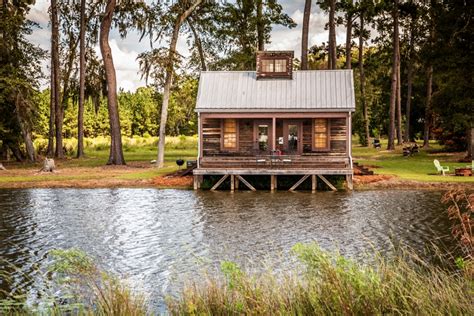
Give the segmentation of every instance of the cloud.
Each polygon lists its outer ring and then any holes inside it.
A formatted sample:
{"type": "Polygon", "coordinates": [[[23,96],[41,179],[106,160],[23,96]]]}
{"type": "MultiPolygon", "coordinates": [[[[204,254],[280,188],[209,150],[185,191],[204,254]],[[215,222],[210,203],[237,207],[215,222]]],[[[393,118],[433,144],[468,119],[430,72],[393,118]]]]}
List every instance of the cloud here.
{"type": "MultiPolygon", "coordinates": [[[[135,91],[139,87],[144,86],[144,81],[140,79],[141,75],[139,73],[139,64],[137,58],[139,53],[137,51],[126,49],[128,48],[120,44],[120,42],[116,39],[109,40],[109,44],[111,48],[117,77],[117,81],[118,87],[123,89],[126,91],[135,91]]],[[[100,49],[98,45],[95,48],[96,53],[101,57],[100,49]]]]}
{"type": "MultiPolygon", "coordinates": [[[[302,28],[304,1],[299,1],[301,5],[301,9],[299,8],[295,9],[292,13],[288,12],[288,6],[294,8],[296,7],[295,3],[287,4],[289,3],[282,2],[283,9],[297,24],[296,28],[290,29],[279,26],[274,28],[271,35],[271,43],[266,47],[270,50],[295,50],[295,57],[300,58],[301,54],[301,46],[302,28]]],[[[319,7],[313,4],[310,17],[309,30],[309,47],[328,41],[329,31],[324,29],[326,24],[328,21],[328,15],[321,11],[319,7]]],[[[345,43],[346,31],[345,27],[338,27],[336,30],[336,43],[345,43]]]]}

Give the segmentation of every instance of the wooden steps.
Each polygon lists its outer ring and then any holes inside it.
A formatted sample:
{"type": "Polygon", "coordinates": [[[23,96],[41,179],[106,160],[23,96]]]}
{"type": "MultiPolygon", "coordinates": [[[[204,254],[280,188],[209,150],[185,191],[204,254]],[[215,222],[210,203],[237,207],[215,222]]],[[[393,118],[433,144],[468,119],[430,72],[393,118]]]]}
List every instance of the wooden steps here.
{"type": "Polygon", "coordinates": [[[374,175],[374,172],[366,167],[363,166],[356,162],[353,162],[354,175],[374,175]]]}

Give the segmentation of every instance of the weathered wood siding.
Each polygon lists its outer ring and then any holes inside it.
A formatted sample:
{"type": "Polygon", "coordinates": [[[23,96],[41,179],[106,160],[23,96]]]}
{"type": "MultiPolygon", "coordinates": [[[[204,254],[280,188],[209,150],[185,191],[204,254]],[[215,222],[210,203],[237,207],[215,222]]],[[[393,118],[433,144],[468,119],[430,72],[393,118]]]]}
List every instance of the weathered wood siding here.
{"type": "Polygon", "coordinates": [[[336,153],[346,153],[347,132],[347,128],[346,119],[339,118],[337,119],[330,119],[330,146],[331,152],[336,153]]]}
{"type": "Polygon", "coordinates": [[[221,143],[221,119],[211,119],[207,118],[202,120],[202,132],[203,156],[209,156],[218,155],[220,151],[221,143]]]}
{"type": "Polygon", "coordinates": [[[254,141],[253,120],[249,119],[240,119],[239,122],[239,156],[249,156],[253,155],[254,151],[254,141]]]}
{"type": "MultiPolygon", "coordinates": [[[[254,138],[254,119],[238,119],[239,133],[239,140],[238,138],[239,147],[238,151],[225,151],[221,150],[221,119],[207,118],[202,119],[202,126],[203,156],[254,156],[256,152],[256,141],[254,138]]],[[[312,151],[313,134],[313,123],[312,119],[301,119],[302,127],[303,154],[307,155],[322,156],[329,156],[346,155],[347,135],[347,129],[346,118],[329,118],[330,138],[330,150],[325,152],[320,152],[312,151]]],[[[276,132],[277,139],[283,135],[283,127],[282,120],[278,120],[276,132]]],[[[282,145],[279,145],[277,140],[277,148],[282,149],[282,145]]]]}

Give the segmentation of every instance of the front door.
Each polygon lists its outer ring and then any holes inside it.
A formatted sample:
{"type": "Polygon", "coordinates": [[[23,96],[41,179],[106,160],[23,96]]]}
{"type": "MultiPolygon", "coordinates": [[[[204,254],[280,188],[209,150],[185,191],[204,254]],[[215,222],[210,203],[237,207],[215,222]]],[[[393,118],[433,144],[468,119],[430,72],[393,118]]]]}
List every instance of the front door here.
{"type": "Polygon", "coordinates": [[[260,154],[269,152],[271,148],[272,122],[271,120],[259,120],[254,122],[254,135],[255,143],[254,147],[260,154]]]}
{"type": "Polygon", "coordinates": [[[302,123],[299,121],[285,121],[283,127],[283,134],[284,147],[287,154],[302,154],[302,141],[303,137],[302,132],[302,123]]]}

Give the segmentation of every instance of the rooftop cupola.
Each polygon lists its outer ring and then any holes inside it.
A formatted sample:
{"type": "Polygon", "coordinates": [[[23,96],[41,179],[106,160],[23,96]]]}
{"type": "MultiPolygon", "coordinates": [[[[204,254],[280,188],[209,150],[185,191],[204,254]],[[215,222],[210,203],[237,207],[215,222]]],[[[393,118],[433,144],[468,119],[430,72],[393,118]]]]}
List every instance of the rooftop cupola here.
{"type": "Polygon", "coordinates": [[[292,51],[258,51],[256,60],[257,68],[256,72],[257,76],[257,80],[264,79],[292,79],[292,72],[294,52],[292,51]]]}

